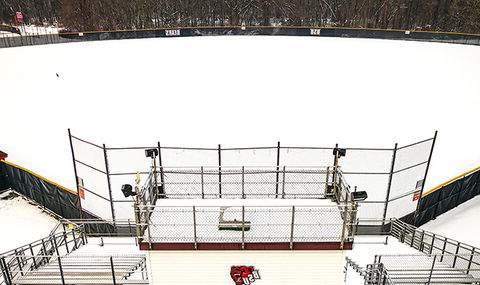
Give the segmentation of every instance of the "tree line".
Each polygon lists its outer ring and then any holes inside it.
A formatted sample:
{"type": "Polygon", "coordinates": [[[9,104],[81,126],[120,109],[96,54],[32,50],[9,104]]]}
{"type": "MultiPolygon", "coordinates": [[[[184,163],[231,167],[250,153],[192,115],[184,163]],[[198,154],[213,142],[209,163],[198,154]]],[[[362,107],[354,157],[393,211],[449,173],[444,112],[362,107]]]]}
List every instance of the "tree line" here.
{"type": "Polygon", "coordinates": [[[69,31],[91,31],[200,26],[237,26],[241,25],[252,26],[256,25],[269,26],[334,26],[343,27],[443,31],[473,33],[480,33],[480,0],[200,0],[29,0],[0,0],[0,21],[10,24],[16,11],[21,11],[25,16],[25,22],[35,24],[55,24],[69,31]]]}

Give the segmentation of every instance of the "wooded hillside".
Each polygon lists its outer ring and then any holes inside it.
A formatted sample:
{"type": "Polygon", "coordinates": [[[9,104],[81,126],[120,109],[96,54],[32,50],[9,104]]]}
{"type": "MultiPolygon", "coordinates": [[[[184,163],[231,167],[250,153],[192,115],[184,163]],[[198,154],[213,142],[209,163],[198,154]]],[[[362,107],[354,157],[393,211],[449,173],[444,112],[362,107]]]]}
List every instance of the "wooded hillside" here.
{"type": "Polygon", "coordinates": [[[335,26],[346,27],[445,31],[475,33],[480,33],[480,0],[200,0],[35,0],[0,0],[0,20],[6,23],[11,23],[16,11],[24,12],[26,23],[43,24],[56,24],[68,30],[79,31],[155,28],[182,26],[213,26],[244,25],[321,26],[335,26]]]}

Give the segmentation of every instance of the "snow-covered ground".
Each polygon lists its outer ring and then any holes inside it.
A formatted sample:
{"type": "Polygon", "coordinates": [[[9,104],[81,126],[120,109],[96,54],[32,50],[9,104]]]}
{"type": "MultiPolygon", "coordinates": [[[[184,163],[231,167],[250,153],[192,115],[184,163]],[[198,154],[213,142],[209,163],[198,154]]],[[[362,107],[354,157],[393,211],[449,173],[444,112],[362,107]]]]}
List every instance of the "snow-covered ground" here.
{"type": "Polygon", "coordinates": [[[438,217],[434,220],[422,226],[424,229],[468,244],[480,248],[480,196],[478,196],[438,217]]]}
{"type": "Polygon", "coordinates": [[[44,212],[39,208],[34,205],[29,203],[29,201],[9,191],[0,194],[0,226],[1,230],[0,247],[0,254],[18,247],[25,245],[42,238],[48,236],[58,223],[56,219],[44,212]]]}
{"type": "Polygon", "coordinates": [[[11,160],[72,188],[75,184],[66,129],[70,126],[76,135],[108,146],[149,145],[161,140],[163,145],[203,146],[214,147],[219,143],[225,146],[273,145],[279,139],[283,145],[333,146],[337,142],[344,146],[392,147],[395,141],[403,144],[430,137],[437,128],[440,132],[427,186],[432,186],[460,172],[478,165],[480,154],[476,149],[479,133],[474,131],[480,99],[479,69],[480,63],[480,48],[472,46],[380,40],[301,37],[215,37],[131,40],[79,43],[0,49],[0,80],[3,124],[0,139],[0,148],[9,153],[11,160]]]}

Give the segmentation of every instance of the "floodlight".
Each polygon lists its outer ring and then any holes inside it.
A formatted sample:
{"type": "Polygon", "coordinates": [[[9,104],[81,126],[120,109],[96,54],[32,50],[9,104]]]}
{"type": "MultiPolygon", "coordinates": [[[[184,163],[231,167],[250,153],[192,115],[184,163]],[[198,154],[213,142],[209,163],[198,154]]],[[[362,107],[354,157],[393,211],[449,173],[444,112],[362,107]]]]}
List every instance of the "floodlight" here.
{"type": "Polygon", "coordinates": [[[338,157],[345,157],[346,153],[346,149],[342,148],[334,148],[333,151],[333,155],[337,156],[337,152],[338,153],[338,157]]]}
{"type": "Polygon", "coordinates": [[[145,152],[145,156],[154,159],[158,156],[158,150],[154,148],[152,149],[146,149],[145,152]]]}
{"type": "Polygon", "coordinates": [[[137,193],[133,191],[133,187],[132,186],[128,184],[124,184],[123,186],[122,184],[121,190],[124,195],[126,198],[131,196],[135,196],[137,193]]]}
{"type": "Polygon", "coordinates": [[[357,191],[359,192],[354,192],[352,193],[352,197],[353,201],[357,202],[366,200],[368,197],[367,192],[363,191],[357,191]]]}

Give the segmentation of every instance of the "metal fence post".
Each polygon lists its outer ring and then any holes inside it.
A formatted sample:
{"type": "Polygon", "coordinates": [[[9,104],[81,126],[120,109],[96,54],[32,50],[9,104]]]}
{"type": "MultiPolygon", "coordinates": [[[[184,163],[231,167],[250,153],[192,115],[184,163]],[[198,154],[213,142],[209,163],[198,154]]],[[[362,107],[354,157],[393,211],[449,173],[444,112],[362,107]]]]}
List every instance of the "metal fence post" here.
{"type": "Polygon", "coordinates": [[[242,206],[242,246],[241,244],[242,250],[245,249],[245,206],[242,206]]]}
{"type": "MultiPolygon", "coordinates": [[[[50,239],[50,243],[58,256],[60,255],[59,252],[58,246],[56,238],[56,236],[51,236],[50,239]]],[[[63,236],[65,240],[65,242],[67,253],[69,253],[68,243],[66,242],[65,235],[63,235],[63,236]]],[[[47,254],[46,252],[45,250],[45,254],[47,254]]]]}
{"type": "Polygon", "coordinates": [[[0,268],[1,268],[4,279],[6,285],[12,285],[9,272],[7,265],[7,264],[4,257],[3,256],[0,260],[0,268]]]}
{"type": "Polygon", "coordinates": [[[204,192],[204,168],[205,167],[201,166],[201,191],[202,199],[206,198],[205,197],[204,192]]]}
{"type": "Polygon", "coordinates": [[[17,265],[20,271],[20,275],[22,276],[24,275],[22,265],[22,263],[19,257],[19,255],[17,251],[17,249],[15,249],[15,258],[17,262],[17,265]]]}
{"type": "Polygon", "coordinates": [[[36,270],[38,268],[37,265],[34,252],[31,244],[29,244],[29,247],[30,253],[32,257],[33,261],[33,265],[36,270]]]}
{"type": "Polygon", "coordinates": [[[425,232],[426,231],[422,230],[421,240],[420,243],[419,248],[421,252],[423,252],[424,246],[424,238],[425,232]]]}
{"type": "Polygon", "coordinates": [[[73,144],[71,132],[70,128],[68,128],[69,141],[70,143],[71,153],[73,165],[77,193],[78,205],[79,211],[79,215],[80,219],[83,219],[83,212],[80,194],[80,190],[79,186],[78,175],[76,166],[76,162],[75,157],[73,144]]]}
{"type": "MultiPolygon", "coordinates": [[[[43,255],[45,255],[47,254],[47,252],[44,239],[41,239],[43,252],[43,255]]],[[[42,256],[41,263],[43,263],[45,259],[45,258],[46,257],[42,256]]]]}
{"type": "Polygon", "coordinates": [[[116,220],[114,207],[113,202],[113,198],[111,185],[109,167],[108,161],[107,150],[105,144],[103,144],[103,146],[105,165],[106,173],[108,186],[109,196],[111,211],[114,229],[115,233],[116,231],[116,220]]]}
{"type": "MultiPolygon", "coordinates": [[[[63,235],[65,244],[67,252],[68,253],[70,253],[70,250],[68,246],[68,237],[65,231],[64,230],[63,235]]],[[[56,240],[54,236],[53,238],[56,244],[56,240]]]]}
{"type": "Polygon", "coordinates": [[[279,190],[279,178],[280,160],[280,141],[278,141],[277,144],[277,151],[276,168],[276,179],[275,190],[276,196],[274,197],[278,198],[279,190]]]}
{"type": "Polygon", "coordinates": [[[457,242],[457,246],[454,258],[452,267],[455,267],[457,259],[460,246],[460,242],[457,242]]]}
{"type": "Polygon", "coordinates": [[[163,164],[161,152],[161,146],[159,140],[157,143],[159,154],[158,156],[159,160],[160,176],[160,180],[163,192],[164,193],[166,193],[164,181],[164,175],[163,164]]]}
{"type": "Polygon", "coordinates": [[[197,230],[196,225],[197,227],[196,220],[196,207],[194,206],[192,207],[193,213],[193,226],[194,242],[194,249],[196,249],[198,248],[197,241],[197,230]]]}
{"type": "Polygon", "coordinates": [[[422,185],[420,194],[420,198],[418,200],[416,210],[414,216],[414,225],[417,226],[418,226],[418,218],[420,207],[420,202],[422,199],[423,194],[429,169],[436,141],[438,133],[438,131],[435,131],[434,138],[433,136],[432,144],[428,160],[422,185]]]}
{"type": "Polygon", "coordinates": [[[396,155],[398,146],[398,142],[397,144],[396,142],[393,150],[392,159],[389,177],[388,183],[386,196],[385,201],[384,211],[383,215],[382,228],[385,226],[385,222],[387,213],[388,206],[390,195],[391,190],[392,182],[395,166],[396,155]]]}
{"type": "Polygon", "coordinates": [[[473,259],[473,257],[475,253],[475,249],[476,248],[472,247],[471,255],[470,257],[468,266],[467,271],[466,273],[469,274],[471,267],[473,259]]]}
{"type": "Polygon", "coordinates": [[[65,281],[64,276],[63,267],[62,265],[60,256],[57,256],[58,260],[59,267],[61,279],[63,285],[65,285],[65,281]]]}
{"type": "Polygon", "coordinates": [[[76,239],[75,234],[75,230],[73,229],[71,230],[74,244],[73,250],[76,250],[78,248],[76,239]]]}
{"type": "Polygon", "coordinates": [[[245,193],[245,166],[242,166],[241,183],[242,195],[242,199],[245,199],[246,198],[245,193]]]}
{"type": "Polygon", "coordinates": [[[221,159],[221,144],[218,144],[218,162],[219,180],[219,198],[222,198],[222,177],[221,170],[222,172],[221,164],[222,166],[221,159]]]}
{"type": "Polygon", "coordinates": [[[327,196],[334,195],[336,194],[337,188],[337,180],[338,166],[338,143],[337,143],[334,150],[337,150],[337,151],[334,151],[334,157],[333,176],[333,182],[332,180],[333,186],[333,193],[328,193],[328,190],[327,192],[327,196]]]}
{"type": "Polygon", "coordinates": [[[114,257],[110,256],[110,261],[112,276],[113,285],[116,285],[116,279],[114,265],[113,258],[114,257]]]}
{"type": "Polygon", "coordinates": [[[447,243],[447,239],[445,236],[444,240],[444,244],[442,250],[442,255],[440,261],[441,263],[443,260],[443,256],[444,256],[447,243]]]}
{"type": "Polygon", "coordinates": [[[292,215],[291,224],[290,241],[290,247],[291,251],[293,248],[294,236],[294,232],[295,216],[295,206],[292,206],[292,215]]]}
{"type": "Polygon", "coordinates": [[[428,282],[425,284],[430,284],[431,282],[431,280],[432,276],[436,261],[437,256],[435,255],[433,260],[431,270],[429,275],[428,282]]]}
{"type": "Polygon", "coordinates": [[[430,245],[429,255],[430,254],[433,252],[434,243],[436,238],[436,235],[434,234],[432,234],[432,241],[430,245]]]}
{"type": "Polygon", "coordinates": [[[286,166],[283,166],[283,170],[282,185],[282,199],[286,198],[285,197],[285,188],[286,172],[286,166]]]}

